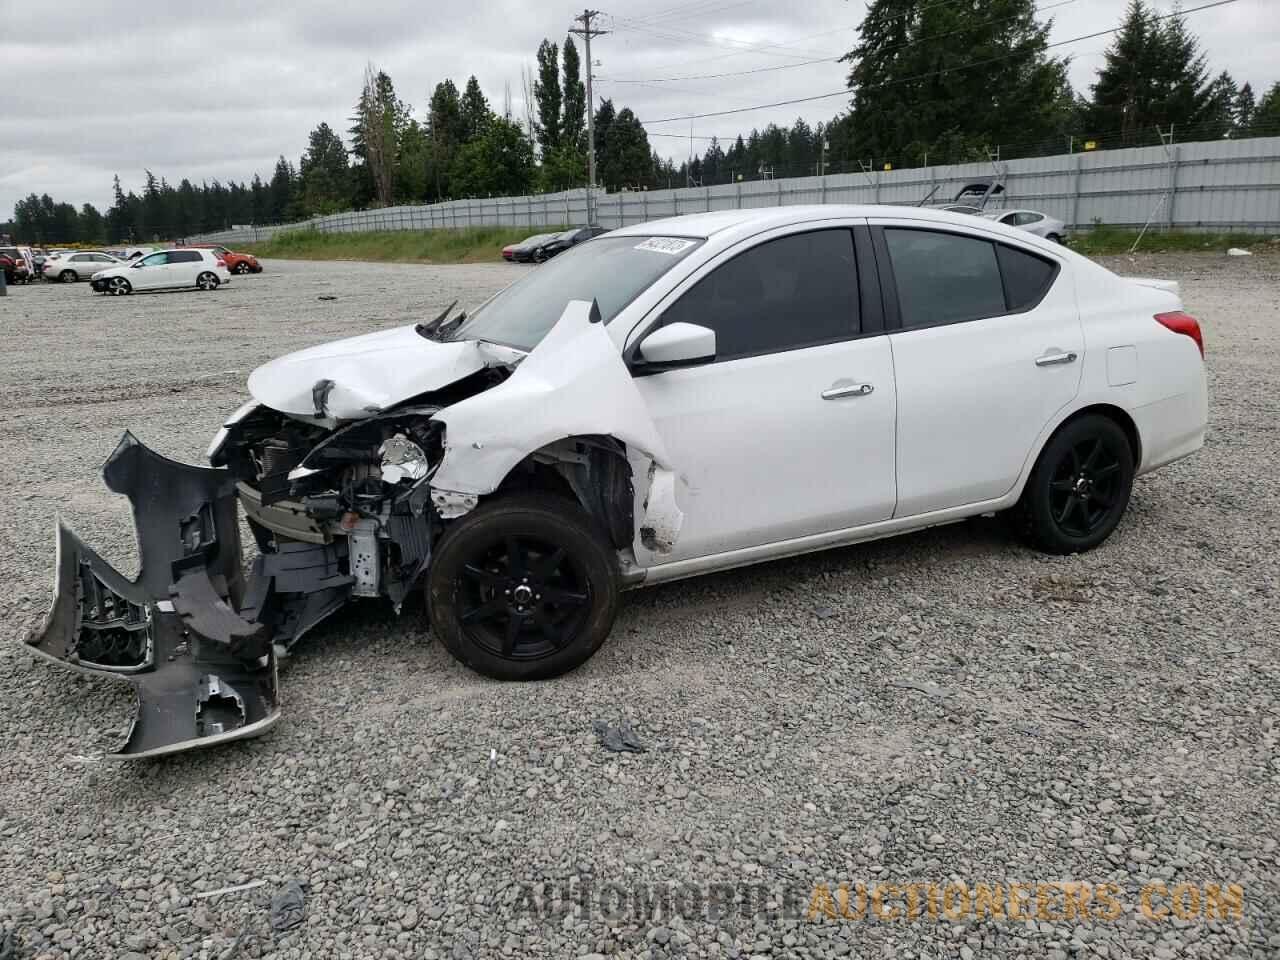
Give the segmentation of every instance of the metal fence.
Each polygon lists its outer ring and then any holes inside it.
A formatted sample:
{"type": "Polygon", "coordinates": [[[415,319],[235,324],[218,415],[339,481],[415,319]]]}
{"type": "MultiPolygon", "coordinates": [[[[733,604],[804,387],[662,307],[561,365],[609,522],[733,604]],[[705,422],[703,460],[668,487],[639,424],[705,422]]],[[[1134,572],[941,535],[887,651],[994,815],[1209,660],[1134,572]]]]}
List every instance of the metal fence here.
{"type": "MultiPolygon", "coordinates": [[[[709,211],[812,203],[917,204],[932,192],[934,204],[952,197],[962,185],[984,177],[1001,176],[1006,190],[994,203],[1004,207],[1030,207],[1061,219],[1076,230],[1098,223],[1115,226],[1153,226],[1249,232],[1280,232],[1280,136],[1079,153],[1004,161],[770,180],[754,180],[714,186],[595,194],[596,222],[611,228],[659,218],[709,211]]],[[[266,240],[279,231],[312,229],[328,233],[412,230],[490,226],[536,227],[584,223],[588,213],[584,189],[559,194],[462,200],[343,213],[295,223],[240,228],[202,235],[198,240],[234,244],[266,240]]]]}

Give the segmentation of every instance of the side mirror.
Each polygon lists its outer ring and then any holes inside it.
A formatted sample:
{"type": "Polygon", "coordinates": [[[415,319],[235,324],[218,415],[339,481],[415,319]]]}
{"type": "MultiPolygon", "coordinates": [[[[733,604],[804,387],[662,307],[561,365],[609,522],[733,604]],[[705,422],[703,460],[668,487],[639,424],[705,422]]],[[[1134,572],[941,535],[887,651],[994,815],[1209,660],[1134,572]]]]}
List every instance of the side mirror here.
{"type": "Polygon", "coordinates": [[[657,328],[642,341],[635,354],[637,372],[650,373],[667,369],[713,361],[716,354],[716,334],[711,328],[684,322],[676,322],[657,328]]]}

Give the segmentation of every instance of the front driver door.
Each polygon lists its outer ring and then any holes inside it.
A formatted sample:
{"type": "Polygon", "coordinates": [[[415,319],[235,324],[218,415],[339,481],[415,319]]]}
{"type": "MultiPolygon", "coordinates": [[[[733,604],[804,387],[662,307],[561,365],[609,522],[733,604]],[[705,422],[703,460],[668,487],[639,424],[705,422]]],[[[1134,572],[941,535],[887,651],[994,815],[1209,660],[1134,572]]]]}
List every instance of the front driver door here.
{"type": "Polygon", "coordinates": [[[167,271],[168,255],[167,251],[161,251],[140,258],[137,266],[129,271],[129,279],[134,289],[156,289],[168,285],[169,279],[167,271]]]}
{"type": "MultiPolygon", "coordinates": [[[[636,383],[684,485],[680,500],[685,523],[671,553],[640,557],[646,565],[705,556],[887,520],[895,507],[894,432],[896,399],[890,345],[882,331],[878,303],[860,292],[852,225],[817,230],[774,232],[729,252],[697,272],[669,297],[649,332],[666,323],[685,322],[713,328],[718,340],[714,362],[647,375],[636,365],[636,383]]],[[[869,247],[869,236],[860,225],[859,239],[869,247]]],[[[643,356],[643,334],[637,348],[643,356]]]]}

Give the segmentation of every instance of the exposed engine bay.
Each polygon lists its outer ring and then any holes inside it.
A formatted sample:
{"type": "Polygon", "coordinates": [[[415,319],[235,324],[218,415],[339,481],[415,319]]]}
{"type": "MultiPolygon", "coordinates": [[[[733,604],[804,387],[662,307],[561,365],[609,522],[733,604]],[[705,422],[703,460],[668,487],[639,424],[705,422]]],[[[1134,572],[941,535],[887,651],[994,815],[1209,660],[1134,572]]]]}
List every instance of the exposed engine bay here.
{"type": "Polygon", "coordinates": [[[210,468],[182,464],[157,455],[127,432],[103,468],[105,483],[131,500],[142,565],[134,581],[122,576],[60,522],[54,601],[43,627],[27,640],[34,653],[76,669],[114,675],[132,683],[139,707],[121,757],[152,756],[260,734],[281,714],[276,667],[305,633],[353,599],[388,598],[397,612],[428,570],[435,546],[450,524],[475,509],[482,498],[510,489],[554,490],[579,502],[622,559],[636,538],[673,537],[680,527],[669,470],[658,468],[652,424],[631,425],[638,398],[605,331],[588,303],[571,303],[564,319],[532,354],[478,342],[437,344],[421,326],[360,337],[282,358],[254,372],[249,384],[256,398],[231,415],[208,449],[210,468]],[[408,346],[425,358],[389,387],[366,359],[380,351],[401,356],[408,346]],[[247,572],[241,550],[241,508],[258,550],[247,572]],[[305,410],[300,376],[311,380],[305,410]],[[646,515],[638,524],[633,508],[638,499],[646,515]],[[637,493],[633,477],[645,477],[646,488],[637,493]]]}

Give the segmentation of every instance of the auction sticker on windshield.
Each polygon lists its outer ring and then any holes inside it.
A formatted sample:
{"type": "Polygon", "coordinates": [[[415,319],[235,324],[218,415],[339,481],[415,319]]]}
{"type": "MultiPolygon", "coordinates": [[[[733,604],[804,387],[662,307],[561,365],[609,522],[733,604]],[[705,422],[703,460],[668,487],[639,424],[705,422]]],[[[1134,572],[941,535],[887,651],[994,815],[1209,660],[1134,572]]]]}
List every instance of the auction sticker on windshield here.
{"type": "Polygon", "coordinates": [[[677,255],[695,245],[695,241],[686,239],[667,237],[651,237],[634,247],[638,250],[646,250],[671,255],[677,255]]]}

